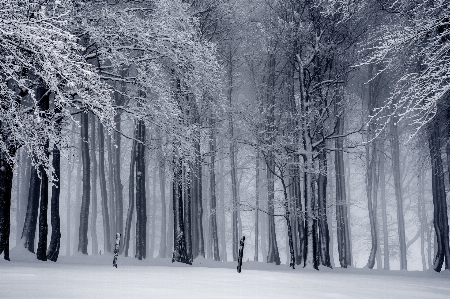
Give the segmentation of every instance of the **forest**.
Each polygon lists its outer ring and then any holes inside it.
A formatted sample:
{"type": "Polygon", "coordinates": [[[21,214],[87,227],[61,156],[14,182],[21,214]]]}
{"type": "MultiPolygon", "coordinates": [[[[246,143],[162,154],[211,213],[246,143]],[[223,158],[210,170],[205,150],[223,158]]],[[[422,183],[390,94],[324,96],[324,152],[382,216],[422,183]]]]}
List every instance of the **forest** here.
{"type": "Polygon", "coordinates": [[[308,269],[320,272],[348,268],[396,270],[450,271],[449,228],[447,194],[450,186],[450,0],[4,0],[0,2],[0,252],[5,260],[0,268],[16,263],[24,251],[41,261],[60,262],[61,258],[106,256],[110,266],[117,243],[118,266],[127,256],[140,261],[159,258],[175,264],[212,260],[209,265],[230,262],[237,266],[240,238],[245,236],[243,274],[250,262],[268,263],[291,270],[308,269]]]}

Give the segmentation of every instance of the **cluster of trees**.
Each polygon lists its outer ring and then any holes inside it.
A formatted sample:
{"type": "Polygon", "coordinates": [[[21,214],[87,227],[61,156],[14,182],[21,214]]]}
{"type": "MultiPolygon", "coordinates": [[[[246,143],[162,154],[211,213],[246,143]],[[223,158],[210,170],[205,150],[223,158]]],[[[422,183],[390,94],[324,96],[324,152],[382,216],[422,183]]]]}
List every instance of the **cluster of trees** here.
{"type": "Polygon", "coordinates": [[[0,76],[0,251],[9,260],[10,216],[11,202],[15,200],[16,243],[35,253],[35,235],[39,217],[37,259],[57,261],[60,245],[66,247],[66,255],[76,252],[97,254],[100,240],[104,252],[111,252],[116,232],[125,236],[119,251],[127,256],[132,246],[137,259],[153,257],[156,239],[159,235],[159,256],[190,264],[198,256],[227,261],[228,251],[237,262],[239,236],[252,234],[254,259],[272,263],[281,264],[280,240],[286,240],[286,258],[290,266],[301,265],[312,268],[334,267],[334,248],[336,244],[341,268],[355,265],[352,238],[350,188],[364,190],[369,221],[368,268],[390,268],[390,256],[397,254],[401,269],[407,269],[408,247],[420,238],[423,265],[438,271],[449,266],[449,235],[445,186],[444,161],[450,166],[449,131],[449,28],[448,1],[366,1],[316,0],[294,1],[267,0],[131,1],[50,1],[24,0],[0,4],[0,76]],[[412,177],[417,179],[417,212],[411,221],[419,224],[418,234],[408,240],[407,224],[411,204],[408,172],[405,149],[414,148],[404,140],[419,140],[413,150],[418,162],[412,177]],[[61,243],[60,194],[66,194],[65,208],[66,244],[61,243]],[[350,185],[350,175],[362,167],[365,189],[350,185]],[[431,205],[426,202],[426,184],[431,179],[433,217],[428,216],[431,205]],[[51,194],[51,239],[48,245],[48,195],[51,194]],[[101,229],[96,226],[101,206],[101,229]],[[387,216],[391,210],[396,214],[394,222],[387,216]],[[425,258],[425,241],[428,245],[428,264],[425,258]],[[390,207],[389,191],[396,204],[390,207]],[[351,163],[351,156],[363,161],[351,163]],[[437,253],[431,262],[432,248],[437,253]],[[433,219],[434,233],[428,223],[433,219]],[[392,226],[397,239],[392,238],[392,226]]]}

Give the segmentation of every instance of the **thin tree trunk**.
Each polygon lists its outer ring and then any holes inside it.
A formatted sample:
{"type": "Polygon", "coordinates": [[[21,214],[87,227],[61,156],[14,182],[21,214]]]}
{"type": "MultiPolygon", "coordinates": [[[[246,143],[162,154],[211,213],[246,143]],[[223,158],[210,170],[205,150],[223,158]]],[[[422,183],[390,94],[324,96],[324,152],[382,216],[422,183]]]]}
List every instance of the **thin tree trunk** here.
{"type": "MultiPolygon", "coordinates": [[[[5,154],[0,152],[0,214],[0,254],[4,254],[4,260],[10,260],[9,255],[9,246],[10,224],[11,193],[12,189],[13,177],[13,169],[10,164],[5,154]]],[[[1,119],[0,121],[0,128],[1,126],[1,119]]]]}
{"type": "Polygon", "coordinates": [[[255,192],[255,201],[256,205],[255,216],[255,242],[254,257],[254,261],[257,262],[258,260],[259,250],[258,252],[259,244],[259,203],[260,181],[260,154],[258,150],[255,151],[257,151],[256,158],[256,167],[255,165],[256,170],[255,181],[256,181],[255,192]]]}
{"type": "Polygon", "coordinates": [[[319,164],[320,172],[318,176],[318,197],[319,213],[318,222],[319,228],[320,248],[321,264],[327,267],[331,267],[330,259],[329,244],[330,237],[328,228],[327,211],[327,196],[326,192],[327,188],[327,157],[326,153],[323,149],[319,154],[319,164]]]}
{"type": "Polygon", "coordinates": [[[400,270],[407,270],[407,256],[406,258],[407,250],[406,245],[405,226],[404,222],[403,201],[400,171],[399,146],[399,139],[397,127],[398,117],[394,116],[391,120],[390,127],[392,136],[391,143],[392,158],[394,177],[395,193],[397,204],[397,213],[398,229],[400,252],[400,270]]]}
{"type": "Polygon", "coordinates": [[[81,149],[83,145],[83,140],[81,137],[80,140],[78,151],[78,158],[77,175],[76,180],[77,184],[76,185],[74,215],[73,238],[73,247],[72,252],[75,253],[78,251],[78,244],[77,240],[79,239],[79,235],[80,217],[78,216],[80,212],[81,208],[81,204],[82,200],[81,199],[82,173],[81,149]]]}
{"type": "Polygon", "coordinates": [[[212,236],[213,257],[215,261],[220,261],[219,248],[218,240],[217,219],[216,194],[215,164],[216,142],[215,125],[213,120],[211,118],[210,123],[211,128],[209,144],[210,157],[211,157],[209,173],[210,183],[210,192],[211,196],[210,201],[210,228],[212,233],[211,238],[212,236]]]}
{"type": "Polygon", "coordinates": [[[273,160],[273,157],[269,157],[266,163],[267,165],[267,173],[268,195],[268,210],[267,208],[268,214],[269,226],[268,235],[269,247],[268,245],[267,263],[274,263],[278,265],[281,263],[279,255],[277,242],[276,237],[275,223],[275,219],[274,214],[275,214],[274,205],[274,175],[273,173],[275,164],[273,160]]]}
{"type": "Polygon", "coordinates": [[[155,246],[156,238],[155,233],[156,235],[156,224],[155,226],[156,220],[156,176],[157,174],[156,167],[153,168],[153,173],[152,177],[153,177],[152,181],[153,185],[152,192],[152,206],[151,227],[151,240],[150,244],[151,244],[150,250],[150,254],[153,259],[154,250],[155,246]]]}
{"type": "MultiPolygon", "coordinates": [[[[115,141],[113,153],[114,161],[114,171],[113,176],[114,183],[115,201],[116,231],[122,235],[123,235],[123,186],[121,180],[121,136],[119,132],[121,131],[121,121],[120,116],[118,113],[115,117],[115,122],[114,143],[115,141]]],[[[124,242],[121,242],[119,252],[122,253],[123,251],[123,246],[124,242]]]]}
{"type": "Polygon", "coordinates": [[[111,238],[110,219],[108,207],[108,196],[106,186],[105,161],[104,151],[106,150],[104,140],[104,130],[103,126],[100,122],[98,126],[99,148],[99,171],[100,187],[102,202],[102,213],[103,223],[104,245],[104,252],[111,252],[111,238]]]}
{"type": "Polygon", "coordinates": [[[420,226],[421,249],[421,257],[423,269],[424,272],[427,268],[426,260],[425,255],[425,228],[427,224],[425,207],[424,202],[424,175],[423,170],[420,166],[419,168],[418,181],[419,190],[418,203],[418,215],[420,226]]]}
{"type": "Polygon", "coordinates": [[[388,227],[387,216],[387,206],[385,192],[386,179],[385,178],[385,152],[384,139],[379,140],[380,148],[379,168],[380,184],[380,196],[382,207],[382,211],[383,233],[383,246],[384,266],[384,270],[390,270],[390,264],[389,241],[388,227]]]}
{"type": "Polygon", "coordinates": [[[111,212],[110,215],[110,234],[111,232],[110,239],[111,241],[116,240],[117,229],[116,226],[116,206],[114,182],[114,174],[115,168],[113,164],[113,151],[112,138],[108,133],[107,138],[108,160],[108,173],[109,171],[108,179],[109,201],[109,207],[111,212]]]}
{"type": "MultiPolygon", "coordinates": [[[[130,161],[129,185],[129,206],[127,214],[125,229],[124,236],[124,254],[126,258],[130,254],[128,254],[130,242],[130,235],[134,210],[135,198],[135,166],[137,157],[136,156],[137,151],[136,150],[136,142],[134,139],[132,142],[131,158],[130,161]]],[[[134,133],[134,138],[137,139],[137,127],[134,133]]]]}
{"type": "Polygon", "coordinates": [[[80,215],[79,238],[78,251],[84,254],[87,254],[88,238],[88,225],[89,217],[90,195],[91,188],[90,183],[90,159],[88,137],[88,113],[84,111],[81,115],[81,136],[82,140],[81,147],[82,152],[83,172],[83,191],[81,207],[80,215]]]}
{"type": "MultiPolygon", "coordinates": [[[[58,147],[54,144],[53,153],[53,160],[52,162],[55,173],[56,180],[53,183],[52,187],[51,208],[51,221],[52,231],[50,243],[49,247],[46,254],[47,255],[47,259],[56,262],[59,255],[61,234],[60,227],[60,217],[59,210],[60,190],[61,183],[60,166],[60,151],[58,147]]],[[[61,130],[61,125],[59,120],[56,125],[58,130],[58,135],[61,130]]]]}
{"type": "Polygon", "coordinates": [[[157,154],[158,168],[160,189],[161,207],[161,236],[159,252],[159,258],[166,258],[167,248],[167,232],[166,228],[167,224],[166,215],[167,214],[166,207],[165,182],[165,157],[163,156],[162,145],[162,137],[160,129],[158,127],[157,132],[157,154]]]}
{"type": "Polygon", "coordinates": [[[96,224],[97,224],[97,171],[98,168],[96,154],[96,133],[95,126],[96,124],[95,117],[92,113],[91,116],[92,121],[91,128],[91,145],[92,167],[92,203],[91,224],[91,228],[92,250],[92,255],[98,255],[98,245],[97,228],[96,224]]]}

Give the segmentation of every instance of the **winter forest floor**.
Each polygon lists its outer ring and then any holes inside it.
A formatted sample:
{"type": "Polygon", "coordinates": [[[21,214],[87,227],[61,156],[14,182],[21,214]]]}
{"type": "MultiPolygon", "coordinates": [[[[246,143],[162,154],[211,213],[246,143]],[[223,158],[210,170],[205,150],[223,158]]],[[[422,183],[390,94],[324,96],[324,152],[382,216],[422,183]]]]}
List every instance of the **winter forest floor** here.
{"type": "Polygon", "coordinates": [[[126,258],[119,256],[117,269],[112,268],[112,255],[60,257],[57,263],[51,262],[43,262],[36,260],[34,255],[19,253],[12,250],[10,263],[0,259],[0,298],[159,298],[234,298],[256,299],[269,298],[312,298],[316,299],[331,298],[449,298],[450,290],[450,274],[431,271],[422,272],[390,271],[359,269],[323,269],[319,271],[297,268],[293,270],[284,265],[277,266],[263,263],[243,262],[242,273],[236,273],[236,263],[229,262],[225,263],[196,259],[193,266],[176,263],[171,263],[171,259],[151,259],[140,261],[130,257],[126,258]]]}

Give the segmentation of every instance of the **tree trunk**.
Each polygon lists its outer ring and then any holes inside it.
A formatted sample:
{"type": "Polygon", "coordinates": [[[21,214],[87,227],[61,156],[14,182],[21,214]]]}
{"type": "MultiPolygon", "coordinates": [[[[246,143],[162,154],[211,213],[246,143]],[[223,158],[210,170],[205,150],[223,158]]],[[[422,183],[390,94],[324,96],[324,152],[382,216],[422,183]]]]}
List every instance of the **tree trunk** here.
{"type": "Polygon", "coordinates": [[[35,241],[35,236],[37,221],[39,205],[39,200],[41,183],[41,179],[39,178],[38,169],[32,165],[31,167],[30,182],[29,186],[28,199],[27,210],[24,225],[22,236],[24,247],[27,248],[29,252],[35,253],[34,247],[35,241]]]}
{"type": "Polygon", "coordinates": [[[173,202],[174,224],[174,249],[172,257],[172,262],[180,262],[190,264],[190,261],[187,255],[186,249],[186,245],[184,229],[182,191],[183,193],[183,186],[182,182],[183,178],[182,171],[182,167],[183,167],[181,158],[175,156],[173,165],[174,169],[173,182],[173,202]]]}
{"type": "Polygon", "coordinates": [[[373,268],[375,264],[376,253],[377,249],[377,242],[376,217],[376,212],[374,202],[375,201],[374,196],[376,193],[375,189],[377,188],[376,178],[377,176],[376,167],[377,151],[374,140],[372,145],[366,145],[366,158],[367,164],[366,185],[366,189],[368,201],[368,208],[370,224],[371,234],[371,249],[367,265],[369,269],[373,268]],[[372,150],[369,148],[372,147],[372,150]]]}
{"type": "Polygon", "coordinates": [[[78,244],[77,240],[79,239],[79,233],[80,219],[79,214],[81,209],[81,205],[82,199],[81,201],[82,177],[82,162],[81,153],[83,144],[83,140],[84,139],[80,138],[80,143],[78,149],[78,160],[77,171],[76,184],[75,191],[76,189],[75,196],[74,218],[73,235],[73,248],[72,252],[75,253],[78,251],[78,244]]]}
{"type": "MultiPolygon", "coordinates": [[[[131,158],[130,161],[129,185],[129,206],[127,214],[125,229],[124,236],[124,256],[128,258],[128,253],[130,242],[130,235],[134,210],[135,198],[135,167],[137,158],[136,155],[136,142],[134,139],[132,142],[131,158]]],[[[134,138],[137,139],[138,135],[137,129],[136,127],[134,134],[134,138]]]]}
{"type": "Polygon", "coordinates": [[[139,120],[137,130],[138,128],[138,139],[139,141],[136,146],[137,147],[136,164],[136,255],[135,257],[141,260],[146,258],[146,235],[147,237],[146,226],[147,219],[146,210],[145,178],[145,129],[145,125],[143,120],[139,120]]]}
{"type": "Polygon", "coordinates": [[[155,226],[156,220],[156,171],[157,173],[156,168],[155,166],[153,169],[153,176],[152,184],[153,182],[152,195],[152,201],[151,222],[151,243],[150,241],[151,246],[149,251],[152,258],[153,258],[154,251],[156,239],[156,224],[155,226]]]}
{"type": "Polygon", "coordinates": [[[100,187],[102,202],[102,213],[103,223],[104,245],[104,252],[111,252],[111,240],[110,217],[108,207],[108,197],[106,183],[105,164],[105,158],[104,153],[106,149],[104,141],[104,130],[103,126],[100,122],[98,126],[99,150],[99,173],[100,187]]]}
{"type": "Polygon", "coordinates": [[[437,251],[433,263],[433,269],[439,273],[445,260],[445,269],[448,270],[450,265],[449,260],[450,256],[449,241],[449,231],[447,209],[446,197],[444,179],[444,175],[441,155],[440,128],[438,120],[434,120],[431,125],[429,136],[429,143],[432,171],[432,191],[433,195],[434,217],[433,223],[434,223],[436,241],[437,245],[437,251]]]}
{"type": "Polygon", "coordinates": [[[191,201],[192,199],[191,188],[190,171],[184,168],[184,176],[183,178],[185,183],[184,206],[184,228],[185,234],[186,250],[186,254],[188,259],[191,264],[193,259],[192,248],[192,243],[193,243],[192,239],[191,222],[192,224],[191,217],[191,201]]]}
{"type": "Polygon", "coordinates": [[[391,119],[390,126],[392,136],[391,143],[391,151],[393,167],[394,177],[395,193],[397,204],[397,213],[398,229],[400,252],[400,270],[407,270],[407,253],[405,231],[404,217],[403,206],[403,201],[400,170],[399,149],[399,139],[397,127],[398,118],[399,117],[395,116],[391,119]]]}
{"type": "Polygon", "coordinates": [[[382,206],[382,211],[383,233],[383,246],[384,266],[384,270],[390,270],[390,264],[389,241],[388,227],[387,216],[387,206],[385,192],[386,179],[385,178],[385,150],[384,139],[380,139],[379,143],[380,145],[379,171],[380,181],[380,198],[382,206]]]}
{"type": "Polygon", "coordinates": [[[257,151],[256,158],[256,163],[255,170],[256,168],[255,183],[255,201],[256,205],[255,214],[255,242],[254,257],[254,261],[257,262],[258,260],[259,250],[258,252],[259,244],[259,203],[260,181],[260,154],[258,150],[255,151],[257,151]]]}
{"type": "Polygon", "coordinates": [[[420,226],[421,249],[421,255],[423,270],[424,272],[427,268],[426,260],[425,255],[425,230],[427,226],[427,222],[426,215],[424,200],[424,175],[423,168],[419,166],[418,183],[419,188],[418,205],[418,215],[420,226]]]}
{"type": "MultiPolygon", "coordinates": [[[[351,260],[349,226],[347,202],[346,183],[343,152],[343,138],[337,138],[335,142],[336,149],[335,154],[336,187],[336,215],[337,239],[339,258],[340,265],[342,268],[346,268],[351,265],[351,260]]],[[[338,134],[340,135],[344,133],[344,120],[342,116],[338,116],[336,121],[337,121],[338,134]]],[[[336,103],[335,109],[335,113],[338,113],[338,108],[336,103]]]]}
{"type": "MultiPolygon", "coordinates": [[[[13,175],[13,169],[9,163],[7,157],[4,153],[0,152],[0,254],[4,254],[4,260],[10,260],[9,255],[9,246],[10,224],[11,193],[12,189],[13,175]]],[[[34,246],[34,233],[32,241],[34,246]]]]}
{"type": "Polygon", "coordinates": [[[90,159],[88,137],[88,113],[84,111],[81,115],[81,136],[82,140],[81,147],[82,154],[83,172],[83,190],[81,208],[80,215],[79,238],[78,251],[83,254],[87,254],[88,238],[88,225],[89,217],[90,195],[91,188],[90,183],[90,159]]]}
{"type": "Polygon", "coordinates": [[[97,228],[96,224],[97,224],[97,172],[98,166],[97,168],[96,147],[96,136],[95,131],[96,133],[95,126],[96,126],[95,115],[91,114],[91,120],[92,118],[91,127],[91,145],[92,167],[92,203],[91,224],[91,228],[92,250],[92,255],[98,255],[98,245],[97,228]]]}
{"type": "Polygon", "coordinates": [[[108,183],[109,197],[110,219],[110,240],[116,240],[117,229],[116,226],[116,206],[114,182],[114,174],[115,168],[113,164],[113,157],[114,153],[112,142],[113,142],[112,138],[108,133],[107,138],[108,159],[109,185],[108,183]]]}
{"type": "MultiPolygon", "coordinates": [[[[120,116],[118,113],[115,117],[115,127],[116,131],[114,133],[114,148],[113,152],[114,158],[114,178],[115,206],[116,212],[115,210],[116,222],[115,220],[116,228],[116,233],[123,235],[123,186],[121,180],[121,136],[119,132],[121,131],[121,121],[120,116]]],[[[122,253],[123,249],[123,241],[118,252],[122,253]]]]}
{"type": "Polygon", "coordinates": [[[224,175],[225,177],[224,168],[224,161],[223,156],[220,151],[219,154],[219,173],[221,178],[219,182],[219,186],[220,202],[219,200],[221,220],[220,223],[220,242],[221,246],[220,251],[222,257],[222,261],[227,261],[227,254],[226,231],[226,226],[225,203],[225,192],[224,175]]]}
{"type": "Polygon", "coordinates": [[[318,198],[319,212],[318,223],[319,227],[320,249],[321,262],[323,266],[331,267],[330,259],[329,244],[330,237],[329,235],[327,215],[327,196],[326,192],[327,188],[327,156],[325,151],[321,150],[319,154],[319,166],[320,172],[318,176],[318,198]]]}
{"type": "Polygon", "coordinates": [[[278,247],[276,237],[275,222],[275,218],[274,213],[275,215],[274,204],[274,176],[273,172],[275,168],[274,158],[269,156],[266,162],[267,166],[267,174],[268,196],[268,210],[267,208],[268,214],[269,225],[268,236],[268,246],[267,263],[275,263],[277,266],[281,263],[279,255],[278,247]]]}
{"type": "MultiPolygon", "coordinates": [[[[49,247],[47,250],[47,259],[56,262],[59,255],[61,234],[60,227],[60,217],[59,210],[60,190],[61,183],[60,164],[60,151],[58,147],[54,144],[53,153],[53,160],[52,162],[55,173],[56,180],[53,183],[52,187],[51,208],[51,221],[52,231],[50,243],[49,247]]],[[[61,127],[60,121],[57,121],[56,125],[59,133],[60,133],[61,127]]]]}
{"type": "Polygon", "coordinates": [[[18,179],[20,191],[18,195],[17,201],[16,222],[16,244],[18,244],[21,238],[24,226],[24,222],[26,215],[27,203],[29,188],[30,179],[31,161],[25,149],[22,149],[21,153],[20,172],[20,179],[18,179]]]}
{"type": "Polygon", "coordinates": [[[166,213],[167,215],[166,208],[165,181],[165,157],[163,156],[162,143],[162,137],[161,132],[159,128],[157,128],[157,154],[158,168],[160,188],[161,208],[161,236],[159,252],[159,258],[166,258],[167,248],[167,232],[166,225],[167,227],[166,213]]]}
{"type": "Polygon", "coordinates": [[[216,143],[215,126],[214,122],[211,118],[210,123],[211,128],[210,133],[209,148],[211,160],[209,165],[210,191],[211,196],[210,201],[210,229],[212,233],[211,237],[212,239],[213,255],[214,261],[220,261],[219,248],[218,239],[217,218],[216,195],[215,163],[216,143]]]}

